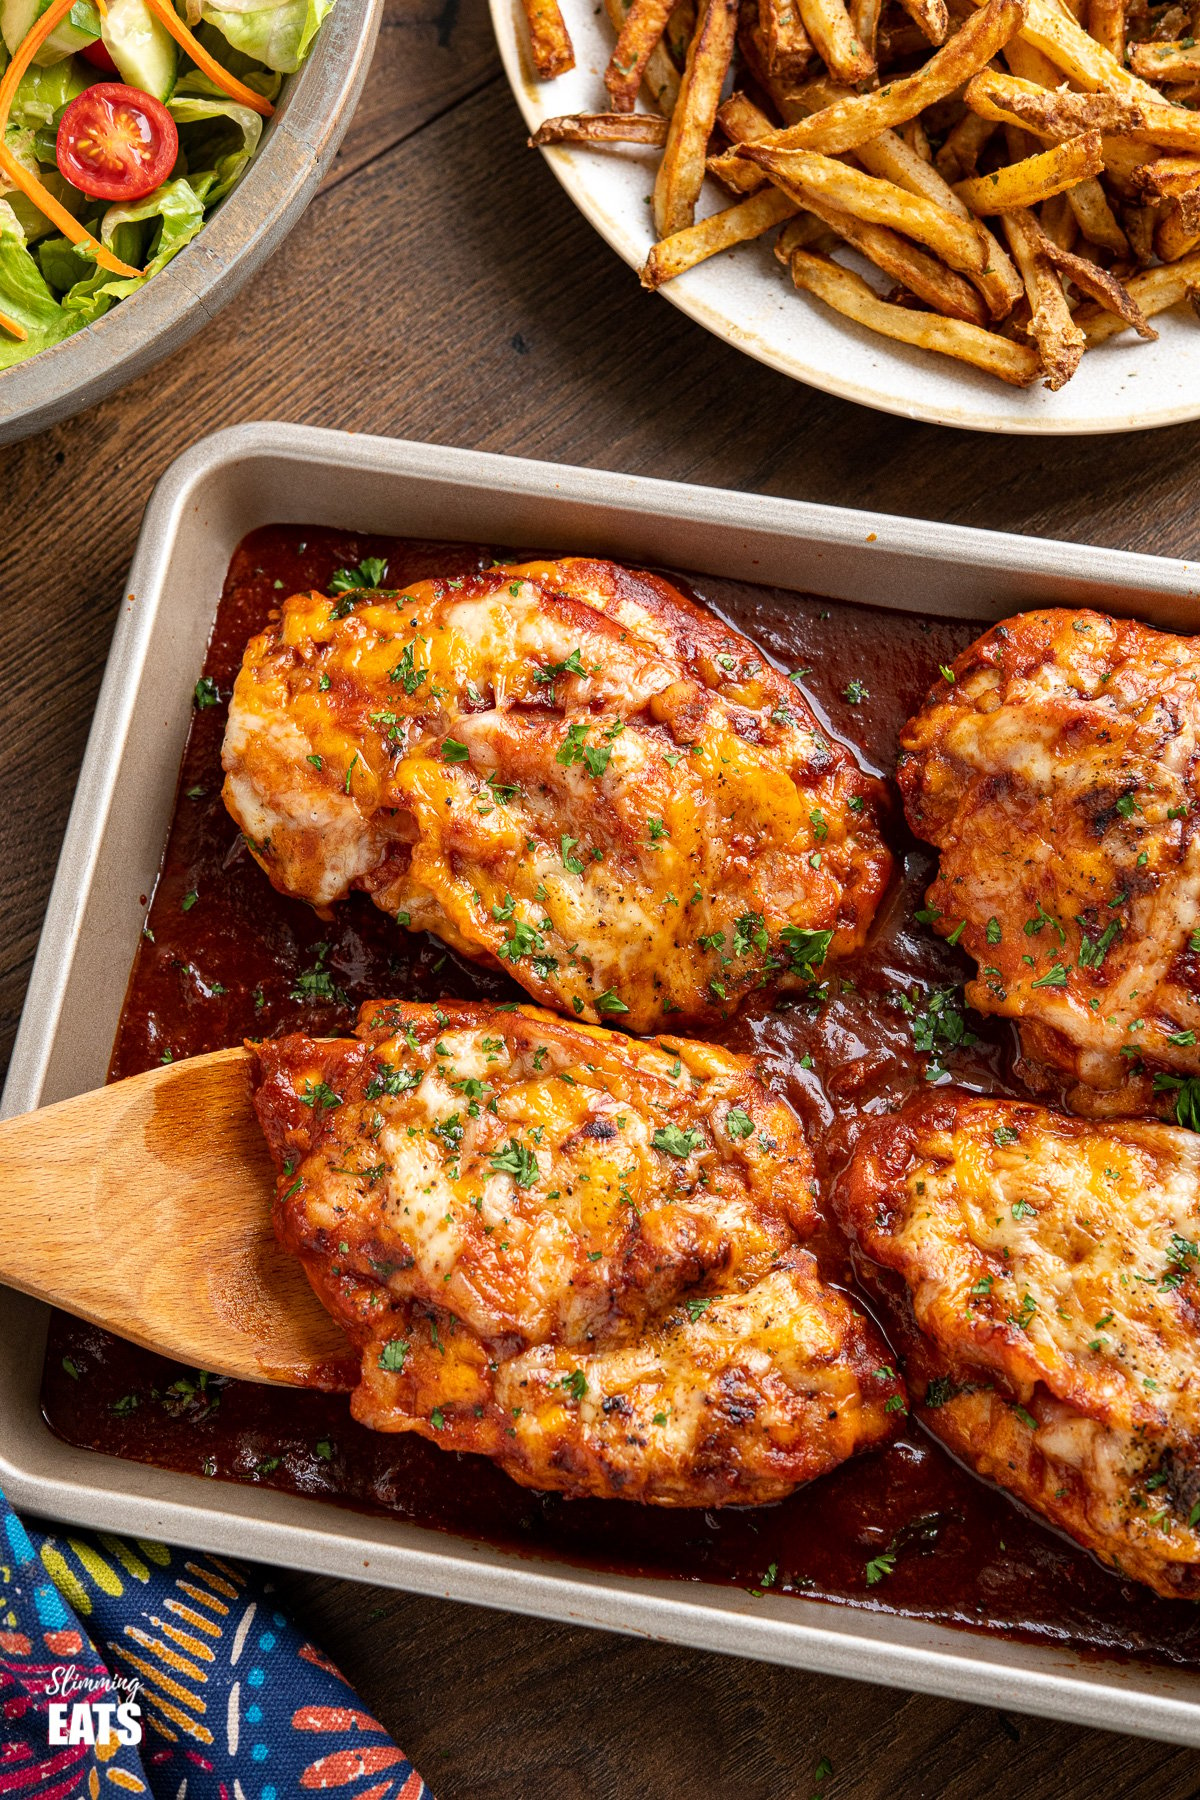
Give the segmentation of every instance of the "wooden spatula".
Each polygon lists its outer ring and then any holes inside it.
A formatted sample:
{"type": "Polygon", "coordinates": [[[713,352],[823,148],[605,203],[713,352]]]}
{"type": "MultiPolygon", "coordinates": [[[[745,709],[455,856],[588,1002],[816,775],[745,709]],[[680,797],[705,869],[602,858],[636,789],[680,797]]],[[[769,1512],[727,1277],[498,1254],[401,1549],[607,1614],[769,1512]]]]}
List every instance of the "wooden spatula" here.
{"type": "Polygon", "coordinates": [[[342,1332],[314,1297],[300,1263],[277,1246],[270,1220],[275,1175],[250,1102],[250,1053],[236,1048],[184,1060],[0,1124],[0,1281],[192,1367],[253,1381],[332,1388],[353,1386],[355,1359],[342,1332]]]}

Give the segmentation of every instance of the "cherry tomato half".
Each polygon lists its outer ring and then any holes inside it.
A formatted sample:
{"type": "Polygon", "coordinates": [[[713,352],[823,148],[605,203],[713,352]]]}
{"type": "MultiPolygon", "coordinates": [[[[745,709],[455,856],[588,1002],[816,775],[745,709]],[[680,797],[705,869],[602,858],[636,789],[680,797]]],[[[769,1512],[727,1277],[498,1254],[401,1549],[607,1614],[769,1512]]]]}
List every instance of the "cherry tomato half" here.
{"type": "Polygon", "coordinates": [[[90,86],[69,104],[59,124],[56,143],[56,158],[60,172],[75,187],[95,198],[111,201],[131,201],[148,195],[167,178],[178,154],[178,132],[167,108],[147,93],[121,83],[100,83],[90,86]]]}
{"type": "Polygon", "coordinates": [[[97,38],[84,47],[80,53],[84,60],[101,71],[115,76],[119,74],[117,66],[101,39],[97,38]]]}

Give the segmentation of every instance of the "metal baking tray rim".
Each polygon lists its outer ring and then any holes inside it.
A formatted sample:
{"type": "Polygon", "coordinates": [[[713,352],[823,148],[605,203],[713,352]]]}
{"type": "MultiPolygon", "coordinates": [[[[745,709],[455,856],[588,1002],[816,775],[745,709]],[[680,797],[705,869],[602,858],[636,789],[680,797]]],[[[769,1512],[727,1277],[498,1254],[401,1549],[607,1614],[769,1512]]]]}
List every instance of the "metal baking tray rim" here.
{"type": "MultiPolygon", "coordinates": [[[[129,736],[146,712],[145,684],[168,648],[179,653],[168,679],[186,697],[200,662],[230,550],[251,525],[289,520],[420,534],[413,517],[447,505],[462,527],[424,534],[551,546],[731,574],[912,611],[903,583],[932,611],[997,617],[1023,603],[1090,602],[1194,628],[1200,584],[1197,564],[445,448],[269,423],[239,426],[204,439],[173,464],[151,497],[124,597],[0,1110],[11,1115],[102,1078],[112,1031],[87,1061],[76,1044],[78,963],[96,955],[92,919],[129,736]],[[178,643],[164,630],[183,545],[204,578],[188,585],[197,607],[175,600],[178,643]]],[[[520,1554],[269,1489],[212,1482],[65,1446],[48,1432],[36,1408],[48,1309],[0,1289],[0,1481],[16,1504],[50,1516],[501,1608],[926,1691],[1200,1746],[1200,1676],[1144,1663],[1092,1659],[1068,1646],[989,1637],[876,1610],[701,1584],[599,1573],[533,1552],[520,1554]]],[[[173,735],[148,837],[162,853],[186,724],[169,704],[152,723],[173,735]]],[[[122,994],[130,957],[115,971],[122,994]]]]}

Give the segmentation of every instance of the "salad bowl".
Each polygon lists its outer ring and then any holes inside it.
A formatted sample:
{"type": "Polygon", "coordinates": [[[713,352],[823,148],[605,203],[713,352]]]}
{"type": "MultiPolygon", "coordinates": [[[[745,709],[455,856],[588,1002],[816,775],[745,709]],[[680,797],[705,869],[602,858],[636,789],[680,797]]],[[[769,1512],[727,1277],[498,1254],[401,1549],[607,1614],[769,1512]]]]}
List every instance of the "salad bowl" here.
{"type": "Polygon", "coordinates": [[[347,129],[368,71],[378,31],[384,0],[337,0],[302,68],[287,78],[258,150],[231,195],[218,206],[196,238],[135,293],[97,320],[39,354],[0,373],[0,445],[44,430],[112,394],[179,347],[227,304],[280,244],[312,198],[347,129]]]}

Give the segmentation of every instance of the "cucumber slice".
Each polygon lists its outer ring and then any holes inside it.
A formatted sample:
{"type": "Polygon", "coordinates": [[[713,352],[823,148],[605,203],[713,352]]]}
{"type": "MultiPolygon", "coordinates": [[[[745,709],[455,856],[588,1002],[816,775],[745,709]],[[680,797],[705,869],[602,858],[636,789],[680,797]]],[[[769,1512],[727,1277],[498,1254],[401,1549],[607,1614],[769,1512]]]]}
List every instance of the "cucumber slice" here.
{"type": "MultiPolygon", "coordinates": [[[[98,11],[90,0],[77,0],[69,15],[55,30],[41,47],[34,60],[36,66],[47,67],[86,47],[100,36],[100,21],[98,11]]],[[[0,33],[9,52],[14,54],[30,29],[49,4],[49,0],[0,0],[0,33]]]]}
{"type": "Polygon", "coordinates": [[[108,12],[101,25],[102,42],[116,64],[123,81],[148,93],[165,103],[175,87],[178,61],[178,49],[175,41],[142,0],[109,0],[108,12]]]}

